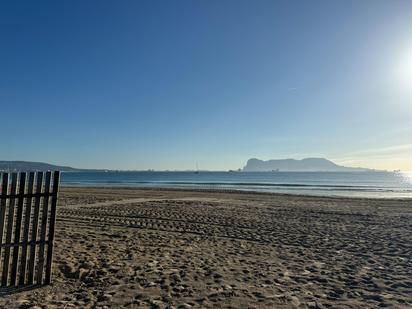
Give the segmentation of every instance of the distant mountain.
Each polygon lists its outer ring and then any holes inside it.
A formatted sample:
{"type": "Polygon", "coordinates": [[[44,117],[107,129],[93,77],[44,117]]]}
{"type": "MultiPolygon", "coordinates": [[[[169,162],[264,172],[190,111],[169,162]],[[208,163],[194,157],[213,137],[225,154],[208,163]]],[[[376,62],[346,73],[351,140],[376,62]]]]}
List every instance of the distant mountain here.
{"type": "Polygon", "coordinates": [[[361,168],[354,168],[341,166],[336,164],[331,161],[324,158],[306,158],[301,160],[291,159],[270,160],[266,161],[261,160],[255,158],[249,159],[246,165],[242,171],[250,172],[254,171],[291,171],[314,172],[342,172],[365,171],[370,171],[369,169],[361,168]]]}
{"type": "Polygon", "coordinates": [[[0,161],[0,171],[46,171],[51,170],[51,171],[55,170],[64,171],[83,171],[80,169],[78,169],[66,166],[62,166],[54,165],[46,163],[39,162],[19,161],[0,161]]]}

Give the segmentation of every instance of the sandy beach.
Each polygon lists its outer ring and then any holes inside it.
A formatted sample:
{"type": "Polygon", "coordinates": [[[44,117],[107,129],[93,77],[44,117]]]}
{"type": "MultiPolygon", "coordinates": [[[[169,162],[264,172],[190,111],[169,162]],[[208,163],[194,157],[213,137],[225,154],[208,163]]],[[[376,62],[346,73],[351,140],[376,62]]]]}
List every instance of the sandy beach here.
{"type": "Polygon", "coordinates": [[[402,200],[362,199],[294,196],[266,194],[179,190],[112,188],[65,188],[60,191],[52,285],[2,296],[0,306],[5,308],[254,308],[412,308],[412,201],[402,200]]]}

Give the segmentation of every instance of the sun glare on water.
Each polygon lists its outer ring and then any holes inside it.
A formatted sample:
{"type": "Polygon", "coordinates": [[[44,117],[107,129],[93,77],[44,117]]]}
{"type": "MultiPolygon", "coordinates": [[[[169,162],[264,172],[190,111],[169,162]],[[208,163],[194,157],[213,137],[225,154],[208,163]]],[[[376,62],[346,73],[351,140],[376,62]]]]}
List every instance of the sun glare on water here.
{"type": "Polygon", "coordinates": [[[408,185],[412,186],[412,172],[402,172],[401,175],[403,179],[404,183],[408,184],[408,185]]]}
{"type": "Polygon", "coordinates": [[[408,172],[410,173],[407,173],[407,178],[410,184],[412,185],[412,172],[408,172]]]}

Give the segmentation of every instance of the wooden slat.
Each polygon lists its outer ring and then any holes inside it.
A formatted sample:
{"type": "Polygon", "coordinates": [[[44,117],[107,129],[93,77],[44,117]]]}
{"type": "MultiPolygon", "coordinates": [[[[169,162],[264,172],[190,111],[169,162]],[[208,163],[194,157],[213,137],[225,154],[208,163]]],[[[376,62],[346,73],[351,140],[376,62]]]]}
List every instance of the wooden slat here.
{"type": "Polygon", "coordinates": [[[26,193],[22,195],[20,194],[8,194],[5,196],[7,199],[14,198],[21,198],[19,197],[28,198],[34,198],[39,196],[42,197],[51,197],[52,195],[51,191],[50,193],[34,193],[30,194],[26,193]]]}
{"type": "MultiPolygon", "coordinates": [[[[19,242],[17,243],[14,242],[10,243],[5,243],[1,244],[2,249],[3,248],[10,247],[12,248],[18,246],[23,246],[23,242],[19,242]]],[[[42,242],[38,240],[36,241],[29,241],[25,244],[30,245],[34,245],[34,244],[38,245],[42,243],[48,244],[48,241],[42,242]]]]}
{"type": "MultiPolygon", "coordinates": [[[[32,198],[28,198],[26,201],[26,204],[24,220],[23,234],[22,245],[22,253],[19,271],[20,274],[19,279],[19,285],[23,285],[27,282],[25,281],[26,275],[27,250],[28,248],[29,234],[32,204],[32,198]]],[[[33,192],[34,180],[35,173],[30,171],[28,179],[28,187],[27,192],[30,196],[33,192]]]]}
{"type": "Polygon", "coordinates": [[[56,209],[58,196],[58,192],[60,175],[59,171],[55,171],[53,181],[53,189],[52,193],[53,193],[51,204],[50,216],[50,220],[48,238],[48,247],[47,252],[46,267],[45,280],[45,284],[50,284],[51,280],[52,262],[53,257],[54,237],[55,230],[56,214],[56,209]]]}
{"type": "MultiPolygon", "coordinates": [[[[38,223],[39,213],[41,202],[41,197],[37,196],[35,199],[32,226],[31,241],[34,242],[30,247],[30,254],[28,264],[28,276],[27,281],[29,285],[33,284],[34,276],[34,270],[36,254],[36,245],[37,237],[38,223]]],[[[35,193],[41,193],[42,189],[43,177],[43,172],[37,172],[36,183],[36,189],[35,193]]]]}
{"type": "MultiPolygon", "coordinates": [[[[36,279],[36,283],[38,284],[42,284],[43,271],[44,265],[44,254],[46,235],[47,229],[46,231],[47,226],[49,199],[47,196],[43,201],[42,216],[41,224],[40,229],[40,239],[41,243],[39,247],[39,255],[37,267],[36,279]]],[[[47,171],[46,174],[45,188],[44,192],[46,193],[50,192],[51,175],[51,171],[47,171]]]]}
{"type": "MultiPolygon", "coordinates": [[[[10,243],[12,239],[13,225],[14,217],[15,199],[13,198],[11,199],[10,199],[8,212],[7,225],[6,235],[5,240],[6,238],[6,243],[10,243]]],[[[8,284],[9,263],[10,253],[10,248],[6,247],[4,251],[2,278],[1,283],[2,281],[2,286],[7,286],[8,284]]],[[[12,172],[11,177],[11,182],[12,180],[11,189],[11,194],[15,194],[16,190],[17,180],[17,174],[12,172]]]]}
{"type": "MultiPolygon", "coordinates": [[[[5,196],[7,195],[8,185],[8,177],[9,179],[8,173],[3,173],[2,175],[2,179],[0,207],[0,244],[4,243],[3,242],[3,238],[4,228],[6,209],[7,203],[7,199],[5,196]]],[[[1,260],[1,247],[0,249],[0,262],[1,260]]]]}
{"type": "MultiPolygon", "coordinates": [[[[17,200],[17,213],[15,225],[14,240],[15,244],[20,242],[21,229],[21,225],[23,217],[24,198],[20,196],[17,200]]],[[[19,257],[20,246],[16,246],[13,250],[10,278],[10,285],[15,286],[17,282],[18,259],[19,257]]],[[[19,190],[19,195],[24,195],[26,182],[26,175],[25,171],[20,173],[19,190]]]]}

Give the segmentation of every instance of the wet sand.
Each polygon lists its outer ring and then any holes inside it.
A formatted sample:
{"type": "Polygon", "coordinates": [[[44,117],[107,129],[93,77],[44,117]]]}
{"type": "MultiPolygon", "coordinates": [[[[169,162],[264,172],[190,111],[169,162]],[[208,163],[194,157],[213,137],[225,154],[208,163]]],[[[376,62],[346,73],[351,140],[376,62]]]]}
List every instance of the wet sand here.
{"type": "Polygon", "coordinates": [[[60,194],[54,260],[53,285],[0,297],[0,306],[7,308],[158,308],[379,308],[385,307],[412,308],[412,201],[293,196],[269,194],[111,188],[63,188],[60,194]]]}

